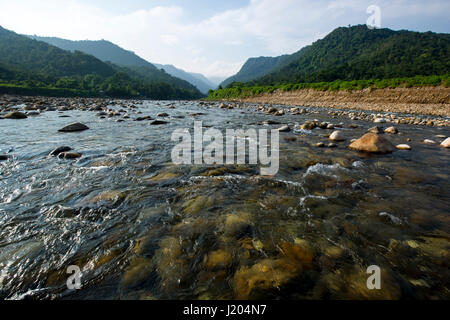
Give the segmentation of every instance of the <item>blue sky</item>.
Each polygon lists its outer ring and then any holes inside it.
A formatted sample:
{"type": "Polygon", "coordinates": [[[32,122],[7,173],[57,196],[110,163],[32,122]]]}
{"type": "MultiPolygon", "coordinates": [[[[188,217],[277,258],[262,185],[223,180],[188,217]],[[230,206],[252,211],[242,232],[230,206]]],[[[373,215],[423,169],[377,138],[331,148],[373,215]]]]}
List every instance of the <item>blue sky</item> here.
{"type": "Polygon", "coordinates": [[[75,40],[91,40],[106,39],[134,52],[151,62],[174,65],[188,71],[202,73],[210,77],[224,78],[237,72],[247,59],[254,56],[273,56],[294,52],[325,36],[336,27],[366,23],[369,15],[366,11],[370,5],[378,5],[381,11],[381,26],[396,30],[403,29],[418,31],[450,32],[450,1],[446,0],[252,0],[134,0],[129,1],[109,0],[22,0],[18,1],[0,0],[0,26],[24,34],[36,34],[42,36],[55,36],[75,40]]]}

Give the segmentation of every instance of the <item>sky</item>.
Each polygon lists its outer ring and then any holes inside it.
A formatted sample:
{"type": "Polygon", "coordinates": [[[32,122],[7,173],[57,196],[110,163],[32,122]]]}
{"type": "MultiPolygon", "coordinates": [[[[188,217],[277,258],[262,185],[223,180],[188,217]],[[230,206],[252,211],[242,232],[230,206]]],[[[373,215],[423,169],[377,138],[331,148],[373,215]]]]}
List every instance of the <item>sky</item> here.
{"type": "Polygon", "coordinates": [[[325,36],[337,27],[360,24],[365,24],[371,14],[366,12],[370,5],[379,6],[381,15],[381,27],[396,30],[430,31],[444,33],[450,33],[450,0],[239,0],[95,0],[0,0],[0,26],[18,33],[42,36],[53,36],[73,40],[109,40],[151,62],[163,64],[172,64],[187,71],[201,73],[217,81],[236,74],[249,57],[270,56],[293,53],[325,36]]]}

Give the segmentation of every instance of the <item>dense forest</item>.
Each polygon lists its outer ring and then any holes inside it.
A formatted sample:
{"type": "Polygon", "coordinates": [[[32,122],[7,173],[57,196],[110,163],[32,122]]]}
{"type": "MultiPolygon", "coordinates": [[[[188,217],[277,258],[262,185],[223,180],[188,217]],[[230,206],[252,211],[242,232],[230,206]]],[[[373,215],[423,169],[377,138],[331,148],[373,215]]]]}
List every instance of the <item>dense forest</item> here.
{"type": "Polygon", "coordinates": [[[199,99],[202,95],[196,88],[185,81],[173,77],[158,69],[158,73],[164,74],[156,80],[152,75],[157,68],[148,66],[135,67],[119,66],[112,63],[106,63],[90,55],[77,51],[72,52],[61,49],[41,41],[34,40],[7,30],[0,27],[0,93],[60,95],[95,96],[128,97],[144,97],[152,99],[199,99]]]}
{"type": "MultiPolygon", "coordinates": [[[[257,72],[246,65],[240,73],[240,79],[253,78],[250,80],[244,80],[248,86],[272,86],[280,84],[289,84],[344,81],[392,78],[437,75],[443,75],[450,72],[450,34],[423,33],[407,31],[395,31],[387,29],[369,29],[364,25],[338,28],[323,39],[316,42],[289,56],[278,57],[281,61],[267,60],[270,58],[258,58],[251,64],[261,69],[257,72]],[[258,72],[263,75],[258,77],[258,72]],[[252,71],[246,74],[246,70],[252,71]]],[[[228,86],[235,87],[234,83],[228,86]]]]}

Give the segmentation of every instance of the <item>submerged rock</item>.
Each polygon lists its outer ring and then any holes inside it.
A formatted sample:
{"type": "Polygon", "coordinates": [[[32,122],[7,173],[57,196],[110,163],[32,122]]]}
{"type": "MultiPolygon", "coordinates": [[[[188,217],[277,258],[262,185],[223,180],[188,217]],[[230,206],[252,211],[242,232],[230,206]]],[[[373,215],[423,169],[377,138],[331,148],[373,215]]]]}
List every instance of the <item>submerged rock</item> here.
{"type": "Polygon", "coordinates": [[[6,155],[1,155],[0,153],[0,161],[4,161],[8,160],[8,156],[6,155]]]}
{"type": "Polygon", "coordinates": [[[266,259],[259,262],[250,267],[243,266],[234,274],[233,283],[236,299],[242,299],[257,298],[258,293],[277,289],[281,286],[286,284],[298,275],[302,270],[301,264],[297,263],[293,260],[285,258],[276,260],[266,259]]]}
{"type": "Polygon", "coordinates": [[[222,269],[226,268],[231,262],[232,258],[231,254],[223,249],[220,249],[209,253],[205,256],[204,263],[207,269],[213,270],[222,269]]]}
{"type": "Polygon", "coordinates": [[[389,153],[393,152],[395,148],[393,144],[386,138],[377,134],[373,133],[368,133],[363,136],[355,141],[351,144],[350,144],[349,148],[354,150],[367,152],[374,153],[389,153]]]}
{"type": "Polygon", "coordinates": [[[228,214],[225,219],[224,234],[227,236],[234,237],[238,238],[246,234],[251,229],[250,220],[250,215],[247,213],[237,213],[233,214],[228,214]]]}
{"type": "Polygon", "coordinates": [[[81,123],[73,123],[63,128],[58,130],[60,132],[78,132],[82,131],[89,130],[89,127],[81,123]]]}

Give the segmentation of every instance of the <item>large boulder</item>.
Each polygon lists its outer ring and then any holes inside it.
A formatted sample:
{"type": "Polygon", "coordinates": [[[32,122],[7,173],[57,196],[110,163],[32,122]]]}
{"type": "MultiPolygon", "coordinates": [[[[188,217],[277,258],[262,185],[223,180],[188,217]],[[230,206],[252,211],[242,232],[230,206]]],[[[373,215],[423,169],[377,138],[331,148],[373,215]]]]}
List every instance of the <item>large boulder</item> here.
{"type": "Polygon", "coordinates": [[[88,128],[86,125],[79,123],[73,123],[63,128],[58,130],[60,132],[78,132],[82,131],[89,130],[89,126],[88,128]]]}
{"type": "Polygon", "coordinates": [[[373,153],[390,153],[395,150],[395,146],[386,138],[384,136],[373,133],[368,133],[363,136],[355,141],[351,144],[350,144],[349,148],[354,150],[373,153]]]}

